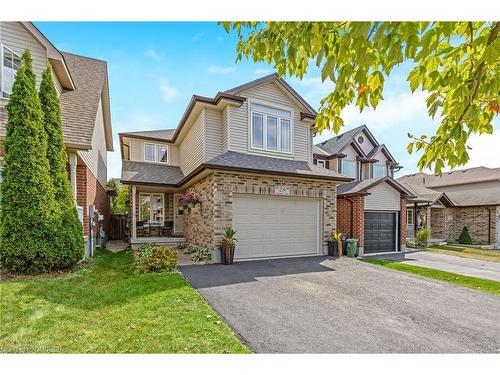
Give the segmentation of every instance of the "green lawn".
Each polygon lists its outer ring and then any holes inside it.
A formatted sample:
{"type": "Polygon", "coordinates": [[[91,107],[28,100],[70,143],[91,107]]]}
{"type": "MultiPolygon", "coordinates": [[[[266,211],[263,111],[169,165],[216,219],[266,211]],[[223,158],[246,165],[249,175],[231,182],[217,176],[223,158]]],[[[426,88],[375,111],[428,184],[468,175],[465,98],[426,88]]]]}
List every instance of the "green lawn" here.
{"type": "Polygon", "coordinates": [[[446,245],[444,246],[434,246],[426,249],[426,251],[439,253],[461,257],[482,260],[497,262],[500,262],[500,251],[496,250],[489,250],[469,247],[459,246],[454,246],[446,245]]]}
{"type": "Polygon", "coordinates": [[[392,269],[417,275],[433,279],[447,282],[453,284],[498,295],[500,295],[500,282],[462,275],[444,271],[401,263],[400,262],[370,257],[371,258],[363,258],[362,261],[372,264],[378,265],[392,269]]]}
{"type": "Polygon", "coordinates": [[[0,282],[0,352],[52,352],[75,353],[248,353],[248,349],[241,344],[230,329],[179,273],[134,274],[131,250],[117,254],[101,251],[88,267],[60,277],[28,278],[0,282]]]}

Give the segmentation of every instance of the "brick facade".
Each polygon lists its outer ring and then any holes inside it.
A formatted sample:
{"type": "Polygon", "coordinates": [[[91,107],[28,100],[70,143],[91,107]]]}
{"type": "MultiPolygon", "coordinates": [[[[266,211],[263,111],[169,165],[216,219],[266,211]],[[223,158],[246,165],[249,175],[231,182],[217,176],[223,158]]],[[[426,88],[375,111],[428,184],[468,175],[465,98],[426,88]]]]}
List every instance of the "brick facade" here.
{"type": "Polygon", "coordinates": [[[353,196],[351,197],[342,197],[337,199],[337,230],[343,233],[349,238],[354,238],[358,239],[358,247],[364,247],[364,196],[353,196]],[[352,224],[351,221],[351,211],[352,213],[352,224]]]}
{"type": "Polygon", "coordinates": [[[274,186],[287,186],[290,190],[290,196],[322,198],[323,213],[322,217],[323,229],[323,240],[325,244],[333,230],[336,229],[336,188],[330,181],[308,180],[283,177],[264,176],[223,172],[215,172],[193,185],[187,190],[197,192],[201,197],[203,203],[197,207],[185,212],[184,227],[185,238],[188,242],[211,249],[217,248],[222,240],[224,228],[232,224],[232,206],[234,194],[274,195],[274,186]]]}
{"type": "Polygon", "coordinates": [[[433,238],[449,240],[457,240],[464,226],[467,226],[470,234],[473,241],[480,241],[486,243],[495,243],[496,239],[496,206],[479,206],[475,207],[431,208],[431,233],[433,238]]]}

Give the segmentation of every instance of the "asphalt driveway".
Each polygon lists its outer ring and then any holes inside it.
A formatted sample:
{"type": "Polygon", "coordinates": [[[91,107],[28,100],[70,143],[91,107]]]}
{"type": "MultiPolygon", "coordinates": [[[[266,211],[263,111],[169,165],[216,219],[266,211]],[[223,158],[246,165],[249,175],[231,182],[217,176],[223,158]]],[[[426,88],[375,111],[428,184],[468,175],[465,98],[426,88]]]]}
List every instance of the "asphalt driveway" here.
{"type": "Polygon", "coordinates": [[[498,281],[500,281],[500,263],[488,261],[467,258],[444,254],[435,253],[423,251],[417,251],[415,252],[400,253],[394,254],[378,255],[377,258],[389,259],[408,264],[447,271],[463,275],[498,281]]]}
{"type": "Polygon", "coordinates": [[[181,271],[191,283],[225,319],[248,345],[256,352],[273,353],[325,352],[332,353],[385,353],[389,352],[420,353],[500,352],[500,297],[444,283],[426,279],[347,258],[306,257],[298,258],[242,262],[231,265],[181,266],[181,271]]]}

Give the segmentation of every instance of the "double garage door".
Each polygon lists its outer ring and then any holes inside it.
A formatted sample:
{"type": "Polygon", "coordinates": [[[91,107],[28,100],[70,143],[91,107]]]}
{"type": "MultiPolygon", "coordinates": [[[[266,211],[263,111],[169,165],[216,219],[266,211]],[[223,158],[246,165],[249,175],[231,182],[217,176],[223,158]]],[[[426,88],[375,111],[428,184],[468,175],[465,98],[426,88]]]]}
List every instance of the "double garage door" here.
{"type": "Polygon", "coordinates": [[[398,212],[373,212],[365,211],[364,216],[364,253],[368,254],[369,253],[391,252],[397,250],[397,224],[398,212]]]}
{"type": "Polygon", "coordinates": [[[315,255],[321,252],[320,232],[321,234],[321,203],[319,199],[296,197],[280,197],[276,196],[266,197],[255,195],[234,195],[233,200],[233,228],[237,230],[236,236],[238,240],[236,246],[235,259],[242,260],[248,259],[310,255],[315,255]]]}

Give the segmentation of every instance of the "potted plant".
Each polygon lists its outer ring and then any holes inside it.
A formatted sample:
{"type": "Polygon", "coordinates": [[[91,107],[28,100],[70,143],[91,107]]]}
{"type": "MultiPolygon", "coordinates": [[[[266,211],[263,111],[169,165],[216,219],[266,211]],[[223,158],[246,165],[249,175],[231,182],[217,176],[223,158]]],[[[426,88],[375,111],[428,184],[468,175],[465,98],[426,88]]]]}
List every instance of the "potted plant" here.
{"type": "Polygon", "coordinates": [[[328,246],[328,255],[334,257],[341,256],[342,252],[342,247],[340,243],[341,239],[342,233],[335,230],[331,233],[330,237],[330,241],[327,242],[328,246]],[[340,253],[339,251],[340,248],[340,253]]]}
{"type": "Polygon", "coordinates": [[[223,264],[228,265],[233,264],[235,248],[235,244],[238,240],[234,237],[237,231],[231,227],[227,227],[224,231],[224,236],[222,241],[221,250],[221,256],[223,264]]]}
{"type": "Polygon", "coordinates": [[[201,201],[200,197],[197,193],[193,192],[186,192],[186,193],[180,196],[179,199],[179,203],[183,208],[188,209],[195,207],[196,205],[201,204],[201,201]]]}

